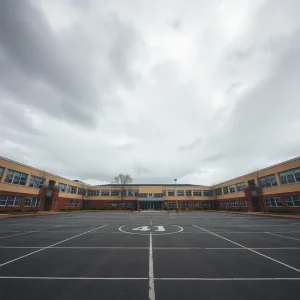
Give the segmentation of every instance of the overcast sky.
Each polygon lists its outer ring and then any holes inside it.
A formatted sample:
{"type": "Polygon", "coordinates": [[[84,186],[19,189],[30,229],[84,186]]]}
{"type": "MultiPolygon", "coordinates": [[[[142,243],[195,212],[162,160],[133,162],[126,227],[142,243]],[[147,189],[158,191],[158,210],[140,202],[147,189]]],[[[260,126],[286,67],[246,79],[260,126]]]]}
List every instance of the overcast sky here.
{"type": "Polygon", "coordinates": [[[113,0],[0,0],[0,155],[73,179],[81,179],[94,185],[109,182],[120,172],[132,174],[135,183],[172,183],[174,178],[178,178],[178,182],[211,185],[244,174],[250,171],[298,156],[300,152],[300,0],[244,0],[169,1],[113,0]]]}

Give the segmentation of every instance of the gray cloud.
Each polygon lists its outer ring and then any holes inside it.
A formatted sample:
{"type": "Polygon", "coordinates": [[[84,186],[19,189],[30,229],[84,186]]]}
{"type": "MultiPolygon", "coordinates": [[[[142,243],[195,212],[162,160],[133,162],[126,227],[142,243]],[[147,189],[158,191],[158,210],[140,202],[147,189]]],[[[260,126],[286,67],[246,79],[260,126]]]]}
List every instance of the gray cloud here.
{"type": "Polygon", "coordinates": [[[272,1],[262,1],[262,5],[246,4],[241,1],[221,4],[217,1],[191,1],[188,7],[182,1],[141,3],[137,1],[127,3],[120,1],[34,1],[0,0],[0,131],[1,155],[53,172],[74,179],[80,179],[95,183],[110,182],[115,175],[121,172],[130,173],[136,183],[172,183],[175,177],[182,183],[210,184],[241,175],[258,166],[262,167],[299,155],[299,121],[300,36],[299,1],[287,0],[273,5],[272,1]]]}

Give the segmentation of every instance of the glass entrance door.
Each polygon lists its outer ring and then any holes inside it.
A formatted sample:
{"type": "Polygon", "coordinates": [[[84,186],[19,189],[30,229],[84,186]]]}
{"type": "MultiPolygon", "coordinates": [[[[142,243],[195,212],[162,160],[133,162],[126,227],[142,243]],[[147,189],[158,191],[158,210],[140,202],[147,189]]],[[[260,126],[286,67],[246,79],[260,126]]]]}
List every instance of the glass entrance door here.
{"type": "Polygon", "coordinates": [[[140,203],[141,210],[160,210],[160,202],[152,201],[144,201],[140,203]]]}

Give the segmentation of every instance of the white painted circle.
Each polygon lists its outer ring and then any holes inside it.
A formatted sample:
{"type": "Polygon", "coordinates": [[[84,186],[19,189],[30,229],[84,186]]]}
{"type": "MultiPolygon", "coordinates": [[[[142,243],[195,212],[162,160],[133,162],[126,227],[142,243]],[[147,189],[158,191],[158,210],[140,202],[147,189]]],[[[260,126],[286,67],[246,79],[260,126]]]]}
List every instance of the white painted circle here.
{"type": "MultiPolygon", "coordinates": [[[[180,229],[174,232],[157,233],[151,233],[153,235],[167,235],[179,233],[183,231],[183,227],[176,225],[171,225],[171,226],[179,228],[180,229]]],[[[124,233],[138,235],[150,235],[150,233],[142,233],[131,232],[124,230],[123,231],[123,227],[128,226],[130,226],[130,224],[128,225],[123,225],[119,227],[119,231],[123,232],[124,233]]]]}

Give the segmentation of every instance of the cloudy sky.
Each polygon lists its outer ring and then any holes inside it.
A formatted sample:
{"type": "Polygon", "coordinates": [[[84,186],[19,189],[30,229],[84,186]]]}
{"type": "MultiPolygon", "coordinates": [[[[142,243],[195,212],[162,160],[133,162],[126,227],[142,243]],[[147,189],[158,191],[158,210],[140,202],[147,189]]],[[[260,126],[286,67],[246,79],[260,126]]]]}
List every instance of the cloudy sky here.
{"type": "Polygon", "coordinates": [[[93,184],[109,183],[115,175],[121,172],[131,174],[135,183],[170,183],[177,177],[179,183],[212,184],[300,155],[300,1],[296,0],[202,0],[163,1],[123,0],[0,0],[0,155],[74,179],[81,179],[93,184]]]}

